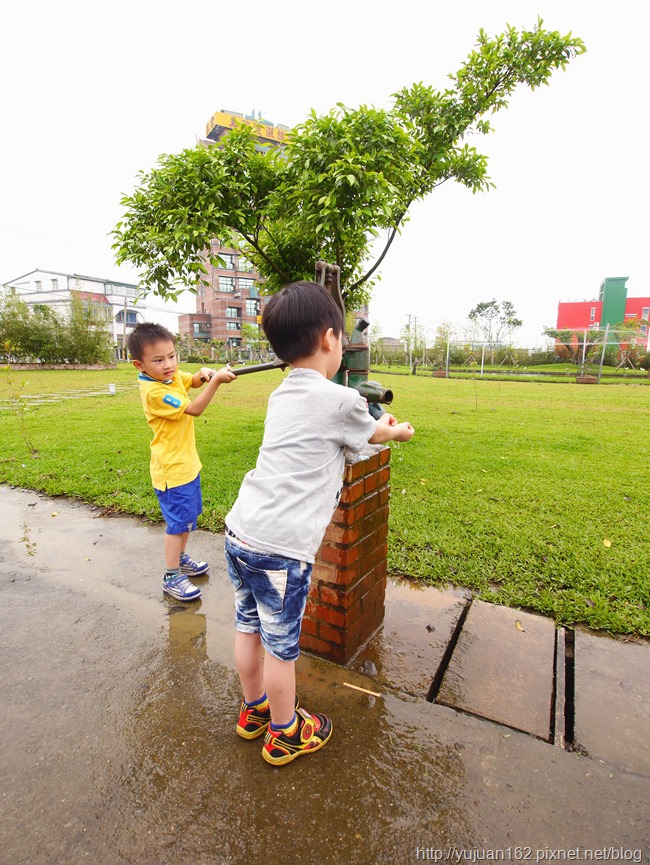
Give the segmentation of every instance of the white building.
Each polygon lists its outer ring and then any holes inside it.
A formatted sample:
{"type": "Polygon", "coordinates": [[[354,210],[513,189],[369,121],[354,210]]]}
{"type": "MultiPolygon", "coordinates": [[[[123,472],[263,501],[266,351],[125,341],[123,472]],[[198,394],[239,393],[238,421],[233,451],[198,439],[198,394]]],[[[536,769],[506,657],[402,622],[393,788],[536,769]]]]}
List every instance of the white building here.
{"type": "MultiPolygon", "coordinates": [[[[30,306],[41,304],[51,306],[62,311],[66,310],[73,295],[96,306],[98,311],[103,310],[114,343],[121,345],[139,321],[153,321],[167,327],[174,335],[179,332],[178,322],[179,312],[185,311],[172,302],[163,306],[152,303],[148,304],[144,299],[138,299],[139,291],[138,285],[88,276],[37,269],[4,283],[4,289],[17,295],[30,306]]],[[[156,298],[161,305],[165,302],[156,298]]]]}

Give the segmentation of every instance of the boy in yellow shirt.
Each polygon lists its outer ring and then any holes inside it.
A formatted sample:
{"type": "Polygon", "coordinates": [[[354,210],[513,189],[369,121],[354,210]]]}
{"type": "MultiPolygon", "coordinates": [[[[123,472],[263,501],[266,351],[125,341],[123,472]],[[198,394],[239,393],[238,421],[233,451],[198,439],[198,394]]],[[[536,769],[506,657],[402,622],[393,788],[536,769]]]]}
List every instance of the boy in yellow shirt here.
{"type": "Polygon", "coordinates": [[[128,340],[128,348],[139,375],[140,393],[147,422],[153,431],[150,468],[153,485],[167,526],[164,545],[166,568],[162,584],[163,591],[180,601],[191,601],[200,597],[201,590],[187,579],[187,575],[199,576],[209,570],[208,562],[195,562],[185,551],[189,533],[197,528],[197,520],[202,510],[200,475],[201,465],[195,442],[194,417],[200,416],[211,401],[220,385],[234,380],[235,376],[228,366],[217,371],[204,367],[195,374],[179,371],[174,336],[162,325],[146,322],[137,325],[128,340]],[[188,395],[190,388],[200,388],[204,381],[208,383],[193,402],[188,395]]]}

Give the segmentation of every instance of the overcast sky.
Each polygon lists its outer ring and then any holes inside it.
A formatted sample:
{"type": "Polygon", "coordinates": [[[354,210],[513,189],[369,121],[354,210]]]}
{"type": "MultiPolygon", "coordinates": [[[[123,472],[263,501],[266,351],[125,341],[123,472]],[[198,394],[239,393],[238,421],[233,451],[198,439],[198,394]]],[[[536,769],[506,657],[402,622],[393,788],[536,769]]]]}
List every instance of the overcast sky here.
{"type": "Polygon", "coordinates": [[[10,4],[4,11],[0,67],[3,84],[1,136],[0,283],[38,267],[137,282],[135,270],[115,267],[109,233],[121,215],[120,196],[133,191],[138,170],[151,170],[159,154],[177,152],[203,138],[207,120],[215,110],[258,111],[274,123],[297,124],[313,109],[322,114],[338,103],[391,107],[391,93],[418,80],[444,90],[448,74],[457,70],[473,46],[480,27],[495,35],[508,24],[528,28],[541,16],[545,27],[579,35],[589,50],[552,78],[550,87],[520,91],[494,120],[495,132],[474,142],[489,158],[489,172],[497,189],[474,196],[462,186],[445,185],[411,210],[411,219],[382,266],[383,280],[374,293],[370,316],[386,335],[396,336],[411,313],[432,331],[443,320],[463,324],[476,303],[493,298],[512,301],[524,324],[517,341],[528,346],[539,344],[544,325],[555,325],[558,301],[593,299],[606,276],[628,276],[628,295],[650,296],[650,257],[648,253],[648,87],[647,42],[650,19],[649,4],[622,0],[610,5],[587,0],[464,0],[442,4],[424,0],[329,0],[323,3],[253,0],[241,4],[187,0],[178,4],[116,0],[110,3],[36,1],[10,4]]]}

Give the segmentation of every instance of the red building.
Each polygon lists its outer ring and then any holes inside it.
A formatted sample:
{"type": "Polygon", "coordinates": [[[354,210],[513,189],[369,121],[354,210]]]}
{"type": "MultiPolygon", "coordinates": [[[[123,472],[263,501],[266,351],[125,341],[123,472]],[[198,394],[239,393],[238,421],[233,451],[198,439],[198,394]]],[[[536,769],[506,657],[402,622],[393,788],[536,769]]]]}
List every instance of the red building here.
{"type": "Polygon", "coordinates": [[[627,297],[627,288],[626,283],[629,277],[609,277],[604,280],[600,287],[598,298],[586,301],[562,302],[558,303],[557,330],[570,331],[605,330],[609,324],[610,331],[627,320],[637,319],[646,322],[640,326],[641,343],[648,349],[648,322],[650,318],[650,297],[627,297]]]}

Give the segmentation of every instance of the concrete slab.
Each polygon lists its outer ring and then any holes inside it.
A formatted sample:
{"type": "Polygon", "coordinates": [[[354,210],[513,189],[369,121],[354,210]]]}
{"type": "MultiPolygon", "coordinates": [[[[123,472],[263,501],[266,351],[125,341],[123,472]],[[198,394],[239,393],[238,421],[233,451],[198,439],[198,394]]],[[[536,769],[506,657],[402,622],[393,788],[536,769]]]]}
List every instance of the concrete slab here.
{"type": "Polygon", "coordinates": [[[375,679],[380,686],[387,686],[423,698],[427,697],[435,673],[441,666],[446,650],[469,598],[469,592],[455,589],[442,590],[413,583],[406,580],[392,579],[387,583],[384,624],[381,629],[359,652],[350,665],[375,679]]]}
{"type": "Polygon", "coordinates": [[[648,699],[650,692],[650,645],[619,641],[576,630],[575,640],[575,743],[591,756],[636,772],[650,774],[650,703],[648,699]]]}
{"type": "Polygon", "coordinates": [[[478,601],[472,603],[437,696],[437,702],[489,719],[548,741],[551,735],[551,711],[552,707],[555,640],[555,625],[550,619],[478,601]]]}

